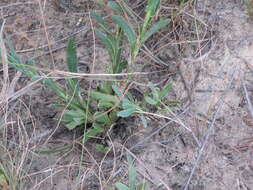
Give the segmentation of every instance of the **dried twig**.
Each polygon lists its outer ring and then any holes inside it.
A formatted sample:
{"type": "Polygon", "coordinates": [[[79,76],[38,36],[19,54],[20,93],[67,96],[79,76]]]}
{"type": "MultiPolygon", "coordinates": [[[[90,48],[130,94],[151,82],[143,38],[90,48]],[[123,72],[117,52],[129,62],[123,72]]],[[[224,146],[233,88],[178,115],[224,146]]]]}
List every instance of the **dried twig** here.
{"type": "Polygon", "coordinates": [[[246,99],[248,104],[248,108],[250,112],[252,118],[253,120],[253,108],[252,103],[250,99],[248,91],[246,86],[245,83],[244,79],[242,79],[243,88],[244,90],[246,99]]]}

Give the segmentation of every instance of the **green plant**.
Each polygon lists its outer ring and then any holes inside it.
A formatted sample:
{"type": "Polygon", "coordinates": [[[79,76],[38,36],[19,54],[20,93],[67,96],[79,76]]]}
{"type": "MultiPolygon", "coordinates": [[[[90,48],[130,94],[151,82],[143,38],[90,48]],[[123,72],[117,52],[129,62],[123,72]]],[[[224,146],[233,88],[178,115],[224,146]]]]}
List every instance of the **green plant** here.
{"type": "Polygon", "coordinates": [[[137,171],[133,164],[133,159],[129,155],[127,156],[129,168],[128,170],[128,174],[129,178],[128,186],[122,183],[116,183],[115,185],[118,190],[146,190],[148,187],[147,183],[139,184],[137,182],[137,171]]]}
{"type": "MultiPolygon", "coordinates": [[[[9,40],[7,40],[8,46],[10,51],[8,57],[8,61],[11,66],[24,73],[34,81],[39,80],[47,87],[54,91],[63,103],[53,105],[57,107],[64,108],[64,113],[61,122],[70,130],[80,126],[84,128],[83,143],[87,142],[90,138],[95,137],[105,132],[115,125],[115,124],[120,117],[128,117],[135,114],[139,116],[146,127],[147,121],[143,113],[148,112],[148,103],[162,109],[165,103],[161,103],[171,88],[171,84],[167,84],[163,90],[158,89],[151,82],[149,85],[151,92],[145,94],[144,101],[135,101],[130,92],[120,90],[119,83],[114,78],[110,81],[100,81],[97,89],[87,90],[81,89],[78,78],[66,78],[66,86],[64,87],[56,81],[49,77],[50,73],[48,69],[44,69],[43,73],[36,68],[34,61],[29,61],[24,65],[21,60],[16,54],[9,40]]],[[[112,29],[108,24],[104,18],[94,13],[93,16],[98,23],[99,27],[95,30],[96,34],[100,39],[108,52],[110,58],[110,62],[108,68],[108,72],[112,74],[121,73],[129,65],[134,63],[143,44],[155,33],[169,24],[170,19],[163,19],[159,21],[154,26],[150,27],[153,18],[159,7],[160,0],[148,0],[148,4],[146,9],[146,13],[143,24],[138,26],[136,30],[121,15],[127,14],[131,15],[131,11],[120,4],[109,0],[108,5],[116,13],[111,18],[114,24],[112,29]],[[127,44],[129,51],[129,58],[127,62],[122,55],[125,38],[127,39],[127,44]]],[[[76,49],[76,45],[74,39],[69,39],[67,46],[66,55],[68,71],[74,73],[78,73],[78,63],[76,49]]],[[[98,149],[102,151],[106,150],[98,144],[98,149]]]]}
{"type": "Polygon", "coordinates": [[[99,24],[100,28],[96,29],[96,33],[99,37],[103,43],[107,50],[110,56],[112,64],[114,68],[123,68],[126,64],[121,60],[122,54],[121,56],[122,49],[121,47],[123,39],[124,34],[127,38],[130,52],[129,59],[127,65],[135,63],[136,57],[138,56],[140,49],[143,45],[152,35],[156,33],[161,29],[167,26],[170,22],[170,20],[161,18],[156,24],[151,27],[150,26],[155,15],[160,5],[160,0],[148,0],[148,4],[147,4],[145,17],[142,25],[137,25],[137,30],[126,20],[120,15],[129,14],[135,21],[135,16],[131,12],[131,10],[127,9],[123,5],[113,1],[108,1],[108,6],[112,8],[117,15],[113,15],[111,18],[116,25],[116,32],[111,31],[106,22],[102,17],[96,14],[93,14],[94,18],[96,19],[99,24]]]}
{"type": "Polygon", "coordinates": [[[249,16],[249,17],[253,18],[253,0],[246,0],[247,11],[249,16]]]}
{"type": "Polygon", "coordinates": [[[26,173],[29,168],[29,166],[25,167],[24,165],[26,158],[28,158],[27,152],[23,149],[20,147],[25,145],[21,143],[20,144],[16,144],[10,141],[9,139],[8,142],[9,144],[13,143],[12,146],[16,147],[12,149],[8,148],[7,142],[7,138],[2,135],[1,134],[0,149],[0,189],[10,189],[12,190],[25,189],[25,188],[27,181],[24,177],[27,173],[26,173]]]}

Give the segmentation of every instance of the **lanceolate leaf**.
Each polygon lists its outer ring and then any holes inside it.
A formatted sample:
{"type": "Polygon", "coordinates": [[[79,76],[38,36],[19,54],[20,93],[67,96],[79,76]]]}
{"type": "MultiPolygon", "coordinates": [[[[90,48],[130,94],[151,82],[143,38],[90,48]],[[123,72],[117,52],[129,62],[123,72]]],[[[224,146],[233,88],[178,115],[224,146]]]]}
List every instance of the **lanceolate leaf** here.
{"type": "Polygon", "coordinates": [[[130,165],[129,172],[129,183],[130,189],[135,189],[135,187],[137,183],[136,178],[137,180],[137,173],[136,168],[132,165],[130,165]]]}
{"type": "Polygon", "coordinates": [[[122,93],[117,85],[112,85],[112,88],[116,95],[121,98],[122,96],[123,98],[123,93],[122,93]]]}
{"type": "MultiPolygon", "coordinates": [[[[67,47],[66,54],[67,52],[67,61],[68,71],[71,72],[77,73],[77,64],[78,62],[77,57],[76,44],[74,39],[70,39],[68,42],[67,47]]],[[[76,95],[78,90],[78,81],[77,79],[73,79],[69,78],[71,79],[67,79],[67,84],[69,92],[70,92],[76,95]]],[[[72,97],[72,94],[71,95],[72,97]]]]}
{"type": "Polygon", "coordinates": [[[110,102],[106,101],[99,101],[98,106],[100,108],[110,108],[114,106],[114,104],[110,102]]]}
{"type": "Polygon", "coordinates": [[[142,38],[144,36],[148,26],[149,25],[152,18],[155,14],[160,4],[160,0],[148,0],[148,4],[146,9],[146,13],[142,29],[141,34],[142,38]]]}
{"type": "Polygon", "coordinates": [[[114,48],[113,43],[108,36],[99,30],[97,29],[95,29],[95,32],[96,34],[100,39],[107,50],[111,58],[113,57],[114,53],[114,48]]]}
{"type": "Polygon", "coordinates": [[[106,102],[106,101],[110,102],[117,103],[118,99],[117,97],[112,95],[106,94],[100,92],[94,91],[90,91],[90,95],[93,99],[98,100],[100,100],[106,102]]]}
{"type": "Polygon", "coordinates": [[[108,27],[107,27],[105,22],[103,18],[104,17],[102,17],[99,15],[95,13],[92,13],[92,17],[94,17],[97,21],[102,29],[103,29],[104,32],[109,32],[110,31],[108,27]]]}
{"type": "Polygon", "coordinates": [[[152,91],[153,99],[157,101],[159,100],[159,92],[160,92],[159,88],[155,87],[155,86],[151,81],[150,83],[149,81],[148,86],[151,90],[152,91]]]}
{"type": "Polygon", "coordinates": [[[165,101],[164,104],[167,105],[174,105],[182,103],[178,100],[171,100],[173,101],[168,100],[170,101],[165,101]]]}
{"type": "Polygon", "coordinates": [[[88,130],[85,134],[84,138],[83,139],[83,143],[85,143],[92,137],[94,137],[100,133],[104,131],[103,127],[96,123],[93,123],[92,128],[88,130]]]}
{"type": "Polygon", "coordinates": [[[154,15],[160,4],[160,0],[148,0],[148,4],[146,10],[147,13],[150,14],[151,17],[154,16],[154,15]]]}
{"type": "Polygon", "coordinates": [[[124,110],[117,113],[117,116],[120,117],[128,117],[133,114],[136,110],[135,108],[130,108],[125,110],[124,110]]]}
{"type": "Polygon", "coordinates": [[[121,7],[118,3],[113,1],[109,1],[107,5],[112,9],[117,12],[119,13],[123,12],[122,8],[121,7]]]}
{"type": "Polygon", "coordinates": [[[122,105],[124,109],[135,108],[135,105],[131,102],[129,102],[131,101],[126,98],[123,98],[122,105]]]}
{"type": "Polygon", "coordinates": [[[124,32],[125,35],[127,36],[128,40],[132,47],[134,47],[134,46],[136,42],[136,35],[134,31],[126,21],[120,16],[112,16],[112,20],[120,26],[124,32]]]}
{"type": "Polygon", "coordinates": [[[160,91],[159,95],[159,99],[161,100],[165,97],[166,97],[169,92],[172,88],[173,87],[171,83],[170,83],[166,84],[166,86],[160,91]]]}
{"type": "Polygon", "coordinates": [[[150,97],[149,96],[145,96],[145,101],[150,104],[153,105],[157,104],[158,102],[150,97]]]}
{"type": "Polygon", "coordinates": [[[66,127],[70,130],[71,130],[75,128],[83,123],[83,121],[75,121],[71,122],[67,124],[66,123],[66,127]]]}
{"type": "Polygon", "coordinates": [[[132,190],[130,188],[125,185],[121,183],[116,183],[115,185],[118,190],[132,190]]]}
{"type": "Polygon", "coordinates": [[[68,97],[66,93],[62,88],[58,86],[58,84],[51,79],[47,78],[45,78],[42,83],[55,92],[58,96],[64,100],[67,100],[68,97]]]}
{"type": "Polygon", "coordinates": [[[113,73],[121,73],[123,70],[124,69],[127,67],[128,63],[127,61],[122,61],[118,63],[117,63],[113,69],[114,70],[113,73]]]}
{"type": "Polygon", "coordinates": [[[94,115],[94,117],[97,122],[109,125],[111,124],[111,121],[107,113],[100,112],[96,112],[94,115]]]}
{"type": "Polygon", "coordinates": [[[170,19],[165,19],[167,20],[162,20],[160,21],[148,30],[142,38],[142,43],[143,43],[147,40],[154,34],[156,33],[161,29],[165,27],[170,23],[170,19]]]}
{"type": "Polygon", "coordinates": [[[75,41],[74,39],[70,39],[68,42],[67,47],[67,63],[69,72],[75,72],[76,74],[77,70],[77,64],[78,60],[77,59],[76,46],[75,41]]]}
{"type": "Polygon", "coordinates": [[[129,155],[127,155],[127,159],[129,167],[128,176],[129,174],[129,185],[131,190],[134,189],[135,189],[135,187],[137,183],[136,178],[137,180],[137,172],[135,167],[133,166],[134,162],[131,156],[129,155]]]}
{"type": "Polygon", "coordinates": [[[111,83],[109,82],[101,82],[98,87],[99,88],[99,92],[100,91],[107,94],[112,94],[112,90],[111,83]]]}

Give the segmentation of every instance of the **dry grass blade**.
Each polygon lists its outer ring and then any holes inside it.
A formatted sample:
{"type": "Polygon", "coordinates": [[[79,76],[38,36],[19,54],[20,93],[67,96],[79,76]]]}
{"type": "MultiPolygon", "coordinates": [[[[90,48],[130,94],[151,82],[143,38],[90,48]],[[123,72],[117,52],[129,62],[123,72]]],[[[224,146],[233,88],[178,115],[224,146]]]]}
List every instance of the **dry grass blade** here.
{"type": "Polygon", "coordinates": [[[0,36],[0,46],[1,52],[2,58],[1,56],[3,68],[3,77],[4,79],[2,89],[0,95],[0,99],[4,100],[5,99],[6,99],[8,88],[9,84],[8,86],[9,81],[8,72],[8,62],[7,51],[4,43],[3,36],[3,32],[5,23],[5,19],[1,27],[0,36]]]}
{"type": "Polygon", "coordinates": [[[244,79],[242,79],[243,88],[244,90],[246,99],[248,104],[248,108],[250,112],[252,118],[253,120],[253,108],[252,103],[250,99],[248,91],[245,83],[244,79]]]}
{"type": "Polygon", "coordinates": [[[14,6],[20,6],[28,4],[33,4],[36,2],[32,1],[27,1],[29,2],[21,2],[13,3],[1,6],[0,5],[0,9],[2,9],[14,6]]]}

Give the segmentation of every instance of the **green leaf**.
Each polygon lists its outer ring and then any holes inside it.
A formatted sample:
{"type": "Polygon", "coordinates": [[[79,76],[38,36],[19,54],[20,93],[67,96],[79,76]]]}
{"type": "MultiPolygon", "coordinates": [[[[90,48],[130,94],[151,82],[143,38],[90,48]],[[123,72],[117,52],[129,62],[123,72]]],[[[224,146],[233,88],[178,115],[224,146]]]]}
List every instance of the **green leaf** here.
{"type": "Polygon", "coordinates": [[[130,189],[135,189],[136,184],[137,180],[137,172],[135,167],[131,166],[130,165],[129,172],[129,183],[130,189]]]}
{"type": "Polygon", "coordinates": [[[132,157],[130,156],[132,155],[127,154],[127,159],[128,165],[133,165],[134,162],[132,157]]]}
{"type": "Polygon", "coordinates": [[[64,104],[50,104],[51,107],[54,107],[63,108],[67,106],[64,104]]]}
{"type": "Polygon", "coordinates": [[[112,94],[112,89],[111,85],[107,82],[101,82],[98,87],[100,92],[108,94],[112,94]]]}
{"type": "Polygon", "coordinates": [[[100,26],[103,30],[105,32],[109,32],[110,31],[105,22],[102,16],[99,15],[93,12],[92,14],[91,14],[93,18],[95,18],[97,22],[98,22],[100,26]]]}
{"type": "Polygon", "coordinates": [[[165,19],[167,20],[162,20],[160,21],[148,30],[142,38],[142,40],[141,38],[142,44],[147,40],[154,34],[156,33],[161,29],[165,27],[170,23],[170,19],[165,19]]]}
{"type": "Polygon", "coordinates": [[[115,185],[118,190],[133,190],[131,189],[125,185],[121,183],[116,183],[115,185]]]}
{"type": "Polygon", "coordinates": [[[171,83],[168,83],[164,86],[166,87],[163,87],[159,94],[159,99],[161,100],[165,97],[166,97],[169,92],[172,88],[173,87],[171,83]]]}
{"type": "Polygon", "coordinates": [[[112,88],[116,95],[121,98],[122,96],[123,98],[123,93],[122,93],[117,85],[112,85],[112,88]]]}
{"type": "Polygon", "coordinates": [[[6,181],[5,175],[3,170],[0,168],[0,186],[4,184],[6,181]]]}
{"type": "MultiPolygon", "coordinates": [[[[77,67],[78,61],[76,48],[76,44],[74,39],[71,39],[68,41],[66,54],[67,60],[68,71],[70,72],[77,73],[78,71],[77,67]]],[[[78,91],[78,80],[76,79],[67,79],[67,85],[69,89],[70,92],[76,95],[78,91]]]]}
{"type": "Polygon", "coordinates": [[[155,85],[151,82],[149,82],[148,85],[149,88],[151,89],[153,97],[154,100],[159,101],[159,95],[160,89],[154,86],[155,85]]]}
{"type": "Polygon", "coordinates": [[[124,109],[128,109],[132,108],[136,109],[139,107],[137,106],[133,103],[128,100],[127,98],[123,98],[122,105],[124,109]]]}
{"type": "Polygon", "coordinates": [[[102,112],[96,112],[94,115],[95,121],[96,121],[100,123],[107,124],[105,125],[110,125],[111,123],[111,121],[107,113],[106,114],[102,112]]]}
{"type": "Polygon", "coordinates": [[[142,115],[141,113],[140,118],[145,129],[146,127],[147,129],[147,120],[143,114],[142,115]]]}
{"type": "Polygon", "coordinates": [[[79,88],[78,81],[75,79],[66,79],[67,83],[68,91],[68,95],[69,93],[70,97],[78,98],[79,88]]]}
{"type": "Polygon", "coordinates": [[[128,170],[129,174],[129,185],[131,190],[134,189],[135,189],[137,177],[137,172],[135,167],[133,166],[134,162],[131,156],[128,154],[127,157],[129,168],[129,172],[128,170]]]}
{"type": "Polygon", "coordinates": [[[123,69],[127,68],[128,62],[127,61],[124,61],[117,63],[113,69],[113,73],[120,73],[124,70],[123,69]]]}
{"type": "Polygon", "coordinates": [[[73,121],[71,122],[67,124],[66,123],[66,127],[70,130],[71,130],[75,128],[78,126],[79,126],[85,122],[83,121],[73,121]]]}
{"type": "Polygon", "coordinates": [[[140,110],[141,108],[133,102],[132,102],[128,99],[127,98],[123,98],[122,105],[123,109],[131,109],[140,110]]]}
{"type": "Polygon", "coordinates": [[[104,130],[104,128],[100,125],[96,123],[93,123],[92,128],[88,129],[88,130],[85,134],[83,139],[83,143],[86,143],[89,139],[98,135],[98,134],[103,132],[104,130]]]}
{"type": "Polygon", "coordinates": [[[96,144],[96,149],[101,152],[104,153],[106,153],[109,149],[109,148],[101,144],[96,144]]]}
{"type": "Polygon", "coordinates": [[[104,101],[99,101],[98,106],[98,108],[110,108],[114,106],[114,104],[110,102],[104,101]]]}
{"type": "Polygon", "coordinates": [[[117,113],[117,116],[120,117],[128,117],[134,113],[135,111],[136,113],[136,109],[135,108],[131,108],[129,109],[123,110],[117,113]]]}
{"type": "Polygon", "coordinates": [[[113,10],[119,13],[123,12],[123,11],[121,7],[118,3],[113,1],[109,1],[107,5],[113,10]]]}
{"type": "Polygon", "coordinates": [[[127,36],[128,40],[131,45],[132,49],[135,45],[136,41],[136,38],[137,40],[136,35],[134,31],[130,26],[121,16],[115,16],[117,15],[113,16],[112,17],[113,22],[117,23],[122,29],[123,30],[125,35],[127,36]]]}
{"type": "Polygon", "coordinates": [[[109,114],[109,117],[112,123],[116,122],[118,119],[117,112],[118,111],[114,110],[109,114]]]}
{"type": "Polygon", "coordinates": [[[82,110],[66,110],[64,113],[64,115],[69,116],[72,118],[82,118],[85,114],[86,113],[82,110]]]}
{"type": "Polygon", "coordinates": [[[72,72],[77,73],[77,64],[78,60],[77,59],[76,44],[74,39],[70,39],[68,42],[67,47],[67,63],[69,72],[72,72]]]}
{"type": "Polygon", "coordinates": [[[158,102],[150,97],[149,96],[145,96],[145,98],[144,98],[146,102],[152,105],[156,105],[158,102]]]}
{"type": "Polygon", "coordinates": [[[151,17],[154,16],[154,15],[156,12],[160,4],[160,0],[148,0],[148,4],[146,10],[147,13],[150,14],[151,17]]]}
{"type": "Polygon", "coordinates": [[[167,105],[171,105],[180,104],[182,102],[178,100],[167,100],[169,101],[165,101],[164,104],[167,105]]]}
{"type": "Polygon", "coordinates": [[[135,101],[131,93],[128,91],[126,95],[130,102],[135,102],[135,101]]]}
{"type": "MultiPolygon", "coordinates": [[[[88,114],[85,113],[85,110],[66,110],[64,113],[63,120],[62,118],[61,122],[68,123],[66,124],[73,122],[74,122],[78,123],[82,121],[84,122],[86,119],[86,115],[87,117],[87,122],[92,122],[93,120],[93,119],[92,115],[88,112],[88,114]]],[[[73,125],[74,124],[70,125],[73,126],[73,125]]]]}
{"type": "Polygon", "coordinates": [[[95,91],[90,91],[90,95],[93,99],[98,100],[105,101],[103,102],[108,102],[117,103],[118,102],[118,98],[116,96],[110,95],[103,93],[95,91]]]}
{"type": "Polygon", "coordinates": [[[145,183],[143,184],[138,184],[136,189],[139,190],[144,190],[149,186],[145,183]]]}
{"type": "Polygon", "coordinates": [[[101,31],[97,29],[95,29],[95,33],[100,39],[107,50],[111,58],[112,57],[114,56],[114,46],[112,41],[106,34],[101,31]]]}
{"type": "Polygon", "coordinates": [[[155,14],[160,4],[160,0],[148,0],[148,5],[146,7],[146,13],[143,25],[142,26],[141,32],[141,36],[142,38],[145,34],[148,26],[149,25],[152,18],[155,14]]]}
{"type": "Polygon", "coordinates": [[[58,85],[58,84],[51,79],[47,78],[43,80],[42,83],[55,92],[58,96],[64,100],[67,100],[68,99],[68,95],[66,93],[64,89],[59,86],[58,85]]]}

